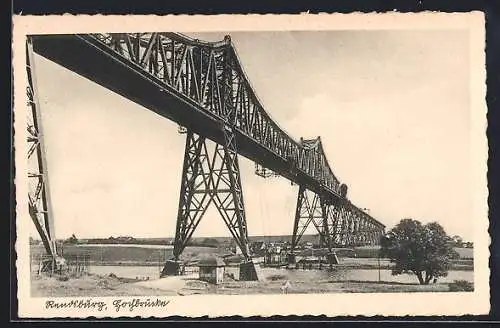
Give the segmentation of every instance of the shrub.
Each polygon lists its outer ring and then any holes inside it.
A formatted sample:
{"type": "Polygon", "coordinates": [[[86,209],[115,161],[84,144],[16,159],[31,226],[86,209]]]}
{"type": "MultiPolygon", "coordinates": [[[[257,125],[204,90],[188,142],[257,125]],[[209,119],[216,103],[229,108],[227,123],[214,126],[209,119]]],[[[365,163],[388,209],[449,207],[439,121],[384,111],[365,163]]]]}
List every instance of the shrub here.
{"type": "Polygon", "coordinates": [[[281,274],[273,274],[275,275],[271,275],[266,279],[273,281],[282,280],[286,278],[286,276],[281,274]]]}
{"type": "Polygon", "coordinates": [[[60,281],[67,281],[69,280],[69,276],[65,275],[59,275],[61,276],[57,276],[57,280],[60,281]]]}
{"type": "Polygon", "coordinates": [[[464,280],[454,280],[454,282],[448,284],[449,288],[449,291],[453,292],[466,291],[474,291],[474,284],[471,282],[464,280]]]}

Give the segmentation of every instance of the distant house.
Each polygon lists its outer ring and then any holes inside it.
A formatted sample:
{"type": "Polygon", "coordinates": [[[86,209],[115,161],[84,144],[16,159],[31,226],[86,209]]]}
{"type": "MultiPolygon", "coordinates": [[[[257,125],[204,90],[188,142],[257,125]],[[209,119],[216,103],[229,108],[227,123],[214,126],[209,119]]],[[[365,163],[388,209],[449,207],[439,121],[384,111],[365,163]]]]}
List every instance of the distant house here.
{"type": "Polygon", "coordinates": [[[274,265],[282,265],[287,262],[287,253],[285,249],[283,247],[279,246],[270,246],[266,251],[264,258],[264,264],[273,266],[274,265]]]}
{"type": "Polygon", "coordinates": [[[223,260],[219,258],[214,256],[210,256],[202,259],[198,262],[199,272],[199,279],[211,283],[215,284],[219,284],[223,282],[223,280],[225,269],[225,264],[223,260]]]}

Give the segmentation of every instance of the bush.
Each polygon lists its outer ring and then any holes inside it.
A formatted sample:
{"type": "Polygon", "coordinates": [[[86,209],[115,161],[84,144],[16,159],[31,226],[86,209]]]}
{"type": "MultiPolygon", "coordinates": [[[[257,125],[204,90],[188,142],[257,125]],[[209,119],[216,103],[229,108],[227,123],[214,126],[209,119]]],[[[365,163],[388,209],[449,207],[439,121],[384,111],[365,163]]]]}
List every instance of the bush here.
{"type": "Polygon", "coordinates": [[[65,275],[60,275],[62,276],[57,276],[57,280],[60,281],[67,281],[69,280],[69,276],[65,275]]]}
{"type": "Polygon", "coordinates": [[[267,279],[271,281],[283,280],[287,277],[285,275],[279,274],[276,274],[269,276],[267,279]]]}
{"type": "Polygon", "coordinates": [[[464,280],[456,280],[452,283],[450,283],[448,284],[449,288],[449,291],[453,292],[466,291],[474,291],[474,284],[471,282],[464,280]]]}

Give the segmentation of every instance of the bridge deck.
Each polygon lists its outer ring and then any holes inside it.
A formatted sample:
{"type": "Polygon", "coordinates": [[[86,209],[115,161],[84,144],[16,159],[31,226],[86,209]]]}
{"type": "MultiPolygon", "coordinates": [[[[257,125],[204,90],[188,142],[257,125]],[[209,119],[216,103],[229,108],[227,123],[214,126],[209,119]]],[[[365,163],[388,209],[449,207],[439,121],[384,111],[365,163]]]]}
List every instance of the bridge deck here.
{"type": "MultiPolygon", "coordinates": [[[[36,53],[93,81],[154,112],[218,143],[223,143],[222,123],[221,119],[212,113],[202,108],[199,104],[149,73],[138,65],[133,65],[130,60],[120,55],[86,35],[32,35],[33,48],[36,53]]],[[[342,198],[338,192],[322,184],[318,179],[297,168],[290,170],[291,163],[237,127],[233,127],[236,131],[236,136],[239,153],[247,158],[260,164],[274,171],[280,175],[319,194],[333,202],[340,200],[350,202],[342,198]]],[[[382,224],[363,212],[363,216],[374,224],[383,228],[382,224]]],[[[351,204],[356,210],[361,211],[351,204]]]]}

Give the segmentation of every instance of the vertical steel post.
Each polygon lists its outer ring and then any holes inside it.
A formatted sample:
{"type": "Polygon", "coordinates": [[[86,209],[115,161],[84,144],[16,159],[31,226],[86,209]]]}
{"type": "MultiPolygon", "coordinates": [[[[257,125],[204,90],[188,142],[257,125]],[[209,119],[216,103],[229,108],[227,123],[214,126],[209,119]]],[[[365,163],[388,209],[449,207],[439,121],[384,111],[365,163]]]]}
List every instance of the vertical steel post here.
{"type": "Polygon", "coordinates": [[[174,248],[173,253],[175,261],[178,261],[180,255],[186,246],[203,215],[207,209],[211,199],[210,192],[209,177],[205,174],[205,170],[209,170],[210,164],[204,137],[196,136],[189,130],[186,137],[186,143],[185,150],[178,210],[176,226],[176,233],[174,241],[174,248]]]}
{"type": "Polygon", "coordinates": [[[326,247],[330,253],[332,250],[332,235],[330,227],[331,225],[329,222],[329,205],[322,199],[320,199],[320,203],[322,215],[323,216],[322,220],[322,224],[323,238],[321,246],[326,246],[326,247]]]}
{"type": "Polygon", "coordinates": [[[302,204],[304,196],[305,188],[303,185],[300,185],[298,193],[297,200],[295,216],[293,230],[291,246],[291,249],[292,253],[293,253],[300,239],[301,235],[298,235],[299,223],[301,218],[301,214],[302,204]]]}
{"type": "Polygon", "coordinates": [[[42,120],[38,98],[38,94],[36,77],[34,65],[34,55],[32,41],[28,36],[26,46],[26,69],[28,80],[27,92],[29,111],[27,122],[28,139],[27,139],[29,147],[28,154],[28,160],[29,170],[28,174],[29,186],[28,198],[29,204],[29,213],[41,238],[47,254],[54,258],[57,256],[57,249],[55,243],[55,230],[48,176],[47,167],[42,120]]]}

